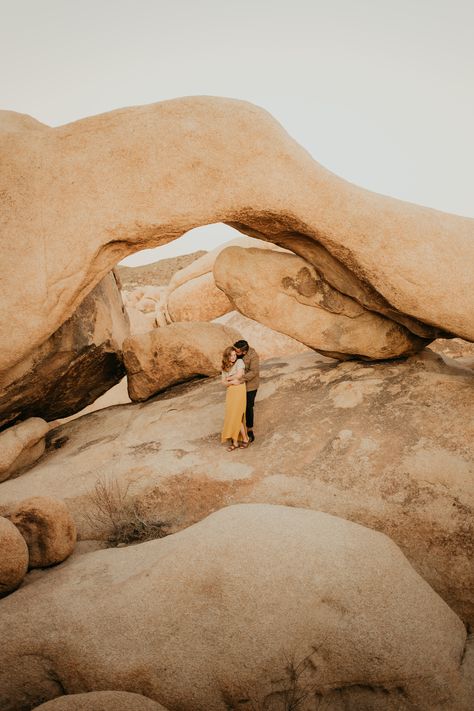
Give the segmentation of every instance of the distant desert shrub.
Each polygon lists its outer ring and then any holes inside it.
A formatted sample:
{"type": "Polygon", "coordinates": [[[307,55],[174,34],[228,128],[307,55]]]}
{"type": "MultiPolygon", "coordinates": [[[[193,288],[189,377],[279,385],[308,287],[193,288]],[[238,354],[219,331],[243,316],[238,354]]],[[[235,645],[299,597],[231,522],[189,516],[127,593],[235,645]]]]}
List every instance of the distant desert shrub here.
{"type": "Polygon", "coordinates": [[[85,517],[92,527],[99,525],[108,531],[107,540],[111,545],[128,544],[150,540],[167,536],[167,524],[145,512],[143,505],[136,496],[132,495],[129,491],[130,484],[124,485],[114,479],[98,479],[93,489],[88,495],[89,502],[91,506],[85,517]]]}

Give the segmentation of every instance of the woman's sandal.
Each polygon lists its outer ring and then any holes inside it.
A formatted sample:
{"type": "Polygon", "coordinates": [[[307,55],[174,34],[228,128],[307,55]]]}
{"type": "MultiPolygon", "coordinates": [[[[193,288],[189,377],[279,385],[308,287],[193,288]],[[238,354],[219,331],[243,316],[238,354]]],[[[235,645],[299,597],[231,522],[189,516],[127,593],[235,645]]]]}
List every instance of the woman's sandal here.
{"type": "Polygon", "coordinates": [[[227,451],[234,451],[235,449],[239,448],[239,447],[233,444],[231,444],[228,448],[227,446],[227,451]]]}
{"type": "Polygon", "coordinates": [[[242,442],[239,444],[239,448],[245,449],[246,448],[250,445],[250,441],[249,440],[245,442],[242,442]]]}

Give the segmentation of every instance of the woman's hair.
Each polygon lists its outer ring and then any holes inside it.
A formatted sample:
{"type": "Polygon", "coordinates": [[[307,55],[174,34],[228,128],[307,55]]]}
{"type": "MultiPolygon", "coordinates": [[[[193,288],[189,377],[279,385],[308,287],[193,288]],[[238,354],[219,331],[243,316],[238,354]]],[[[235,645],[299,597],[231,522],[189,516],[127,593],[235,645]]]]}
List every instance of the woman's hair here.
{"type": "Polygon", "coordinates": [[[233,364],[230,360],[230,357],[231,353],[235,352],[235,348],[232,346],[225,348],[222,359],[222,371],[226,371],[230,370],[233,364]]]}

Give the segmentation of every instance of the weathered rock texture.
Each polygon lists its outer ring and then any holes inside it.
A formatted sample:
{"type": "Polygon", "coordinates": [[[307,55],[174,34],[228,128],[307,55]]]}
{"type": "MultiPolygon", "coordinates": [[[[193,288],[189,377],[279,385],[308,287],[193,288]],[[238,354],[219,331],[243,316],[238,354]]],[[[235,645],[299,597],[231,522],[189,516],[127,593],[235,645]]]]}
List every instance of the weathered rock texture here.
{"type": "Polygon", "coordinates": [[[214,275],[217,286],[224,291],[239,311],[247,316],[289,336],[324,354],[343,359],[354,356],[369,359],[386,359],[415,353],[430,342],[417,336],[404,327],[387,318],[368,311],[351,298],[343,295],[326,282],[312,265],[294,254],[278,253],[268,254],[266,250],[229,247],[219,253],[214,265],[214,275]]]}
{"type": "Polygon", "coordinates": [[[170,322],[197,321],[210,321],[234,309],[227,295],[216,286],[212,272],[207,272],[182,284],[177,288],[169,293],[166,308],[170,322]]]}
{"type": "Polygon", "coordinates": [[[279,356],[289,356],[310,351],[310,349],[302,343],[284,334],[269,328],[263,324],[249,318],[235,310],[214,320],[214,323],[219,323],[238,331],[241,337],[246,340],[257,352],[262,363],[265,360],[279,356]]]}
{"type": "Polygon", "coordinates": [[[238,332],[225,326],[214,324],[193,322],[174,324],[128,338],[124,343],[124,360],[127,372],[128,392],[132,401],[144,400],[174,384],[199,376],[213,376],[220,373],[223,351],[241,337],[238,332]]]}
{"type": "Polygon", "coordinates": [[[4,481],[14,474],[38,460],[44,452],[45,448],[45,436],[49,430],[49,424],[40,418],[29,418],[29,419],[11,427],[0,433],[0,482],[4,481]]]}
{"type": "MultiPolygon", "coordinates": [[[[247,237],[242,237],[226,243],[196,260],[173,275],[167,290],[166,316],[169,322],[196,321],[212,321],[235,329],[258,351],[261,361],[282,354],[287,355],[304,352],[309,349],[304,344],[243,315],[235,310],[235,306],[223,291],[216,286],[213,271],[214,264],[219,254],[228,247],[234,245],[248,249],[253,247],[270,251],[288,253],[274,244],[247,237]]],[[[237,283],[241,276],[238,269],[234,275],[237,283]]]]}
{"type": "Polygon", "coordinates": [[[414,571],[397,547],[384,535],[323,513],[283,507],[245,505],[226,508],[178,534],[137,546],[88,554],[0,603],[0,635],[7,640],[0,675],[0,706],[5,711],[28,709],[38,700],[66,692],[79,693],[98,686],[146,693],[169,707],[190,711],[222,711],[237,707],[242,697],[277,701],[276,680],[280,689],[287,687],[285,655],[307,663],[301,683],[313,685],[313,696],[330,706],[343,696],[347,707],[373,709],[398,710],[405,709],[454,711],[467,708],[463,662],[467,631],[457,616],[414,571]]]}
{"type": "Polygon", "coordinates": [[[167,711],[164,707],[155,701],[139,694],[132,693],[124,691],[98,691],[81,694],[73,694],[59,697],[38,706],[34,711],[145,711],[167,711]]]}
{"type": "Polygon", "coordinates": [[[21,501],[8,515],[9,520],[16,526],[27,543],[29,554],[29,568],[41,568],[62,562],[73,552],[77,537],[77,533],[74,520],[64,502],[48,496],[38,496],[21,501]]]}
{"type": "Polygon", "coordinates": [[[447,333],[474,341],[472,271],[474,260],[474,221],[371,193],[344,181],[317,164],[266,111],[245,102],[210,97],[191,97],[114,111],[53,129],[28,117],[10,112],[1,113],[0,149],[2,156],[0,187],[2,198],[2,263],[5,275],[0,292],[1,371],[12,367],[41,345],[72,315],[87,294],[119,260],[134,251],[163,244],[202,224],[224,222],[251,236],[263,237],[293,251],[317,267],[330,285],[367,307],[406,325],[414,334],[429,338],[447,333]],[[29,289],[18,289],[19,278],[29,289]]]}
{"type": "MultiPolygon", "coordinates": [[[[110,272],[84,300],[71,318],[49,338],[14,367],[0,375],[0,428],[25,418],[40,416],[48,421],[73,414],[92,402],[121,379],[124,373],[121,351],[123,339],[129,335],[129,323],[114,274],[110,272]]],[[[21,286],[25,281],[34,280],[35,276],[21,276],[17,289],[26,301],[29,290],[21,286]]],[[[14,324],[17,318],[12,313],[10,321],[14,324]]],[[[6,336],[5,345],[11,337],[6,336]]],[[[64,288],[67,293],[67,281],[64,288]]],[[[38,304],[34,309],[38,313],[38,304]]]]}
{"type": "Polygon", "coordinates": [[[474,358],[474,344],[457,338],[452,339],[439,339],[430,344],[430,349],[445,355],[451,358],[459,359],[460,358],[474,358]]]}
{"type": "Polygon", "coordinates": [[[139,286],[132,290],[126,290],[122,291],[122,297],[125,304],[130,321],[130,333],[133,335],[146,332],[156,327],[167,325],[168,322],[165,315],[166,311],[166,303],[167,289],[163,286],[150,285],[139,286]]]}
{"type": "Polygon", "coordinates": [[[0,516],[0,597],[4,596],[18,587],[26,574],[28,567],[28,549],[25,541],[18,529],[5,517],[0,516]]]}
{"type": "MultiPolygon", "coordinates": [[[[216,286],[213,271],[214,264],[219,254],[229,246],[237,245],[243,248],[258,247],[270,250],[284,251],[273,244],[249,237],[242,237],[226,243],[209,252],[174,274],[168,286],[167,293],[167,315],[170,322],[193,321],[209,321],[217,318],[233,310],[234,306],[226,294],[216,286]]],[[[239,273],[236,273],[235,278],[239,279],[239,273]]]]}
{"type": "Polygon", "coordinates": [[[256,442],[249,449],[230,453],[219,446],[224,414],[224,392],[218,378],[177,386],[146,403],[119,406],[73,421],[51,433],[50,447],[40,462],[20,477],[4,482],[0,488],[0,503],[8,504],[45,491],[66,500],[83,538],[106,537],[109,532],[99,521],[93,526],[82,516],[91,511],[89,496],[98,479],[118,482],[154,515],[170,524],[170,531],[186,527],[226,504],[241,502],[268,502],[322,510],[388,533],[421,574],[461,617],[474,623],[474,450],[474,426],[473,373],[428,351],[399,363],[333,362],[313,352],[263,363],[255,411],[256,442]]]}

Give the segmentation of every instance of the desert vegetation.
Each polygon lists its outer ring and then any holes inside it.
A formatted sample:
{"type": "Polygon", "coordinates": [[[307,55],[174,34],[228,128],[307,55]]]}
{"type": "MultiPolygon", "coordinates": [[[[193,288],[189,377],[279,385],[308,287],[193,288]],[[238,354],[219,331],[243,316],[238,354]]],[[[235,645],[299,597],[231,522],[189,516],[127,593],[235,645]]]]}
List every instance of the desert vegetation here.
{"type": "Polygon", "coordinates": [[[163,537],[167,535],[167,524],[158,518],[153,517],[146,513],[142,502],[130,492],[130,484],[124,484],[116,479],[98,478],[93,488],[88,495],[90,504],[86,516],[89,525],[93,528],[98,525],[108,531],[107,540],[111,546],[124,545],[141,542],[163,537]]]}

